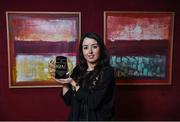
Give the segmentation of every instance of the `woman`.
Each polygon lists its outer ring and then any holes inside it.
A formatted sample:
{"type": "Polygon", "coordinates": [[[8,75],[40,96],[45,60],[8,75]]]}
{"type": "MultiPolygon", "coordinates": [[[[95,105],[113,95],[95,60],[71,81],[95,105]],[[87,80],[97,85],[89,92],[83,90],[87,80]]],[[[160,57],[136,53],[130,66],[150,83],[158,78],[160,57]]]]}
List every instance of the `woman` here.
{"type": "Polygon", "coordinates": [[[95,33],[87,33],[82,36],[82,37],[80,41],[79,54],[79,63],[74,69],[71,75],[71,78],[65,79],[54,79],[59,83],[63,84],[62,91],[62,97],[66,105],[71,106],[71,111],[68,119],[71,120],[111,120],[113,116],[114,108],[115,86],[115,84],[114,71],[112,67],[110,67],[109,61],[109,57],[107,56],[106,49],[104,45],[103,40],[95,33]]]}

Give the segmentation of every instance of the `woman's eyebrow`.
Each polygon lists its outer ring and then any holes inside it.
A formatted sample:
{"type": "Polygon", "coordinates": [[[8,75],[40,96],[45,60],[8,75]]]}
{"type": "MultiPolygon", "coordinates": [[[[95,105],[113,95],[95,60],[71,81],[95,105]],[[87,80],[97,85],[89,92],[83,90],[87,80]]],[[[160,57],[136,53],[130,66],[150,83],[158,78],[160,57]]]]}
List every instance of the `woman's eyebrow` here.
{"type": "MultiPolygon", "coordinates": [[[[90,44],[93,45],[98,45],[98,43],[92,43],[94,44],[90,44]]],[[[83,45],[81,46],[89,46],[85,44],[83,45]]]]}
{"type": "Polygon", "coordinates": [[[99,45],[97,43],[93,43],[95,44],[91,44],[94,45],[99,45]]]}
{"type": "Polygon", "coordinates": [[[84,46],[89,46],[87,45],[81,45],[84,46]]]}

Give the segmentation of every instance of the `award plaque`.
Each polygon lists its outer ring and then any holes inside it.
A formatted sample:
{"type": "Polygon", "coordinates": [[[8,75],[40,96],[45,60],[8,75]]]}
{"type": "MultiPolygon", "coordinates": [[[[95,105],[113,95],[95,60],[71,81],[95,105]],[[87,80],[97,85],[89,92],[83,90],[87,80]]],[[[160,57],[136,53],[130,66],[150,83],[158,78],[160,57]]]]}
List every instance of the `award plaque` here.
{"type": "Polygon", "coordinates": [[[48,70],[51,76],[57,79],[64,79],[68,78],[71,74],[74,66],[73,67],[73,63],[71,59],[65,56],[52,56],[50,59],[48,66],[48,70]]]}
{"type": "Polygon", "coordinates": [[[68,72],[67,57],[63,56],[57,56],[56,58],[55,73],[55,78],[58,79],[63,79],[67,78],[66,72],[67,73],[68,72]]]}

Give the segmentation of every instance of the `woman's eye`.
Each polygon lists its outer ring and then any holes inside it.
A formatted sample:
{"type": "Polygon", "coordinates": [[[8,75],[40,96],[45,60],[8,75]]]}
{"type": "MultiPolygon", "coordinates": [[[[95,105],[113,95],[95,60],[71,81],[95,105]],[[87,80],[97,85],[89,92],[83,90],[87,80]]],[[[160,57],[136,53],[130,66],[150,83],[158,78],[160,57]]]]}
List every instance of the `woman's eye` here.
{"type": "Polygon", "coordinates": [[[96,45],[94,45],[93,48],[95,49],[99,46],[96,45]]]}
{"type": "Polygon", "coordinates": [[[88,47],[83,47],[84,50],[88,49],[88,47]]]}

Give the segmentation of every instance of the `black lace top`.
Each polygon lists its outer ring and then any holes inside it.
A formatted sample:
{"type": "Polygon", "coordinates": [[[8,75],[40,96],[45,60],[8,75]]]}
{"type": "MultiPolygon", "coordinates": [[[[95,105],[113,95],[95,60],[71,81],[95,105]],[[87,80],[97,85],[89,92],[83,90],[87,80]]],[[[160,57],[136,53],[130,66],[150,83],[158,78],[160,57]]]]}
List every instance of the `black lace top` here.
{"type": "Polygon", "coordinates": [[[114,110],[114,106],[115,88],[115,84],[114,71],[112,67],[105,67],[99,72],[95,74],[93,72],[95,71],[87,71],[83,76],[78,74],[79,73],[76,67],[74,70],[72,76],[73,79],[78,82],[80,86],[79,91],[75,92],[70,88],[64,96],[62,96],[66,105],[70,105],[71,107],[71,111],[68,119],[71,120],[111,120],[113,116],[114,110]],[[78,77],[78,76],[82,76],[83,77],[78,77]]]}

